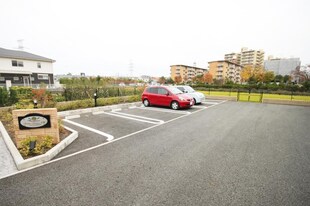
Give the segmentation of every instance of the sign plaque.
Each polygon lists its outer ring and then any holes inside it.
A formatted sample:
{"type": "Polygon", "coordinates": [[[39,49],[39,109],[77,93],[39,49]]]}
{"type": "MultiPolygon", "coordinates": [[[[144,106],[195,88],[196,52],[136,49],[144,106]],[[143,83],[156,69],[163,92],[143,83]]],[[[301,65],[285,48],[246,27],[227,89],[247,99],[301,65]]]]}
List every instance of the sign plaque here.
{"type": "Polygon", "coordinates": [[[19,129],[22,130],[28,129],[45,128],[51,128],[50,115],[44,115],[36,113],[31,113],[24,116],[20,116],[18,117],[19,129]]]}

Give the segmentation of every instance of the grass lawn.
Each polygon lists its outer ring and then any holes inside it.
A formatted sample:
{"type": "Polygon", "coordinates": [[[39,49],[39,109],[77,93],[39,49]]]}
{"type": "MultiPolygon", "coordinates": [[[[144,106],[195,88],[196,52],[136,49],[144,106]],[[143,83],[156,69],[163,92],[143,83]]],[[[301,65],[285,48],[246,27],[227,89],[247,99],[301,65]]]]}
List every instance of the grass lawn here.
{"type": "MultiPolygon", "coordinates": [[[[298,100],[297,101],[301,100],[306,101],[310,101],[310,96],[305,96],[293,95],[293,97],[290,96],[292,95],[267,94],[263,94],[263,98],[270,99],[294,100],[298,100]]],[[[248,101],[259,102],[261,97],[259,93],[251,93],[250,95],[247,93],[243,93],[241,92],[239,96],[239,100],[242,101],[248,101]]],[[[201,92],[207,96],[230,96],[237,97],[237,92],[232,92],[226,91],[220,92],[222,91],[198,91],[201,92]]]]}

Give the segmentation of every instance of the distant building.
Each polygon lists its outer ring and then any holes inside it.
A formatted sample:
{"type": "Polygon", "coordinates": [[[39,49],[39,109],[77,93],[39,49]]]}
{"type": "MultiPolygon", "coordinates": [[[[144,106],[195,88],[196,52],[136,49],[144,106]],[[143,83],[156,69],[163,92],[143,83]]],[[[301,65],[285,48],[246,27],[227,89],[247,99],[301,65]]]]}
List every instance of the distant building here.
{"type": "Polygon", "coordinates": [[[268,58],[270,59],[266,60],[265,59],[264,66],[266,70],[272,71],[276,74],[274,75],[281,75],[283,76],[292,74],[290,73],[302,64],[299,58],[268,58]]]}
{"type": "Polygon", "coordinates": [[[209,72],[213,77],[214,79],[219,80],[223,80],[223,82],[228,81],[228,80],[233,82],[236,83],[241,83],[241,74],[242,66],[238,64],[234,63],[230,61],[224,60],[220,60],[218,61],[214,61],[208,62],[209,64],[209,72]]]}
{"type": "Polygon", "coordinates": [[[233,53],[225,54],[224,57],[225,60],[228,61],[244,66],[248,65],[255,66],[263,66],[264,62],[264,51],[262,50],[251,50],[245,47],[243,48],[242,48],[240,53],[233,53]]]}
{"type": "Polygon", "coordinates": [[[33,86],[31,87],[37,86],[42,83],[44,83],[47,85],[51,85],[54,83],[53,74],[53,63],[56,61],[51,59],[30,53],[23,51],[11,50],[0,48],[0,86],[10,87],[11,86],[33,86]]]}
{"type": "Polygon", "coordinates": [[[181,76],[182,80],[182,82],[187,81],[192,81],[195,76],[200,75],[204,75],[209,70],[202,68],[196,67],[196,66],[178,65],[171,65],[170,68],[170,72],[171,78],[174,82],[176,76],[181,76]]]}
{"type": "Polygon", "coordinates": [[[241,53],[232,53],[228,54],[225,54],[224,59],[228,61],[232,62],[236,64],[239,64],[240,66],[241,58],[241,53]]]}

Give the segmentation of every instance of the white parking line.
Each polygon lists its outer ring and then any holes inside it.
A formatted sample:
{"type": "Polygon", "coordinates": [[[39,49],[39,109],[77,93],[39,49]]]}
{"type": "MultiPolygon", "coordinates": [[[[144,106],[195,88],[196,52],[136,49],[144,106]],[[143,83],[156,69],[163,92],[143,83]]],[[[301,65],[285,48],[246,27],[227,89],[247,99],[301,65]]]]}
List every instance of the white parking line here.
{"type": "Polygon", "coordinates": [[[161,124],[165,122],[161,120],[156,120],[155,122],[153,121],[146,120],[146,118],[142,119],[144,118],[140,116],[140,119],[131,117],[129,115],[125,115],[118,113],[119,114],[114,114],[118,112],[109,113],[105,112],[104,114],[105,114],[118,117],[132,120],[137,121],[148,123],[153,124],[161,124]]]}
{"type": "Polygon", "coordinates": [[[219,102],[214,102],[208,101],[204,101],[201,103],[214,105],[219,104],[219,102]]]}
{"type": "Polygon", "coordinates": [[[148,110],[162,112],[171,113],[180,114],[187,115],[191,114],[191,112],[185,111],[178,111],[166,109],[162,109],[156,108],[144,107],[143,105],[140,107],[135,108],[138,109],[148,110]]]}
{"type": "Polygon", "coordinates": [[[107,141],[112,141],[114,138],[115,137],[111,135],[98,130],[92,128],[78,123],[72,121],[67,119],[62,120],[64,121],[74,125],[90,131],[98,134],[102,136],[107,137],[107,141]]]}
{"type": "Polygon", "coordinates": [[[205,106],[199,106],[195,105],[191,108],[199,108],[203,109],[207,107],[205,106]]]}
{"type": "Polygon", "coordinates": [[[131,114],[124,113],[113,111],[111,112],[113,113],[117,113],[115,114],[123,115],[136,118],[141,119],[143,119],[157,122],[161,123],[161,124],[165,122],[162,120],[151,118],[146,117],[142,116],[135,115],[131,114]]]}
{"type": "Polygon", "coordinates": [[[80,118],[80,115],[72,115],[70,116],[66,116],[65,119],[71,119],[80,118]]]}

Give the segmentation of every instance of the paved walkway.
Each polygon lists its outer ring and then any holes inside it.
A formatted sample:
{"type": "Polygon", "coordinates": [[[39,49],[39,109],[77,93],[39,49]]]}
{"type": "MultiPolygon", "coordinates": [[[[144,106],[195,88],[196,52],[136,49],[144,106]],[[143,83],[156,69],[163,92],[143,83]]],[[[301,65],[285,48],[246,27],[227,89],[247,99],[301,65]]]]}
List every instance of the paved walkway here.
{"type": "Polygon", "coordinates": [[[0,132],[0,178],[18,171],[15,164],[13,159],[8,149],[7,148],[2,136],[0,132]]]}

